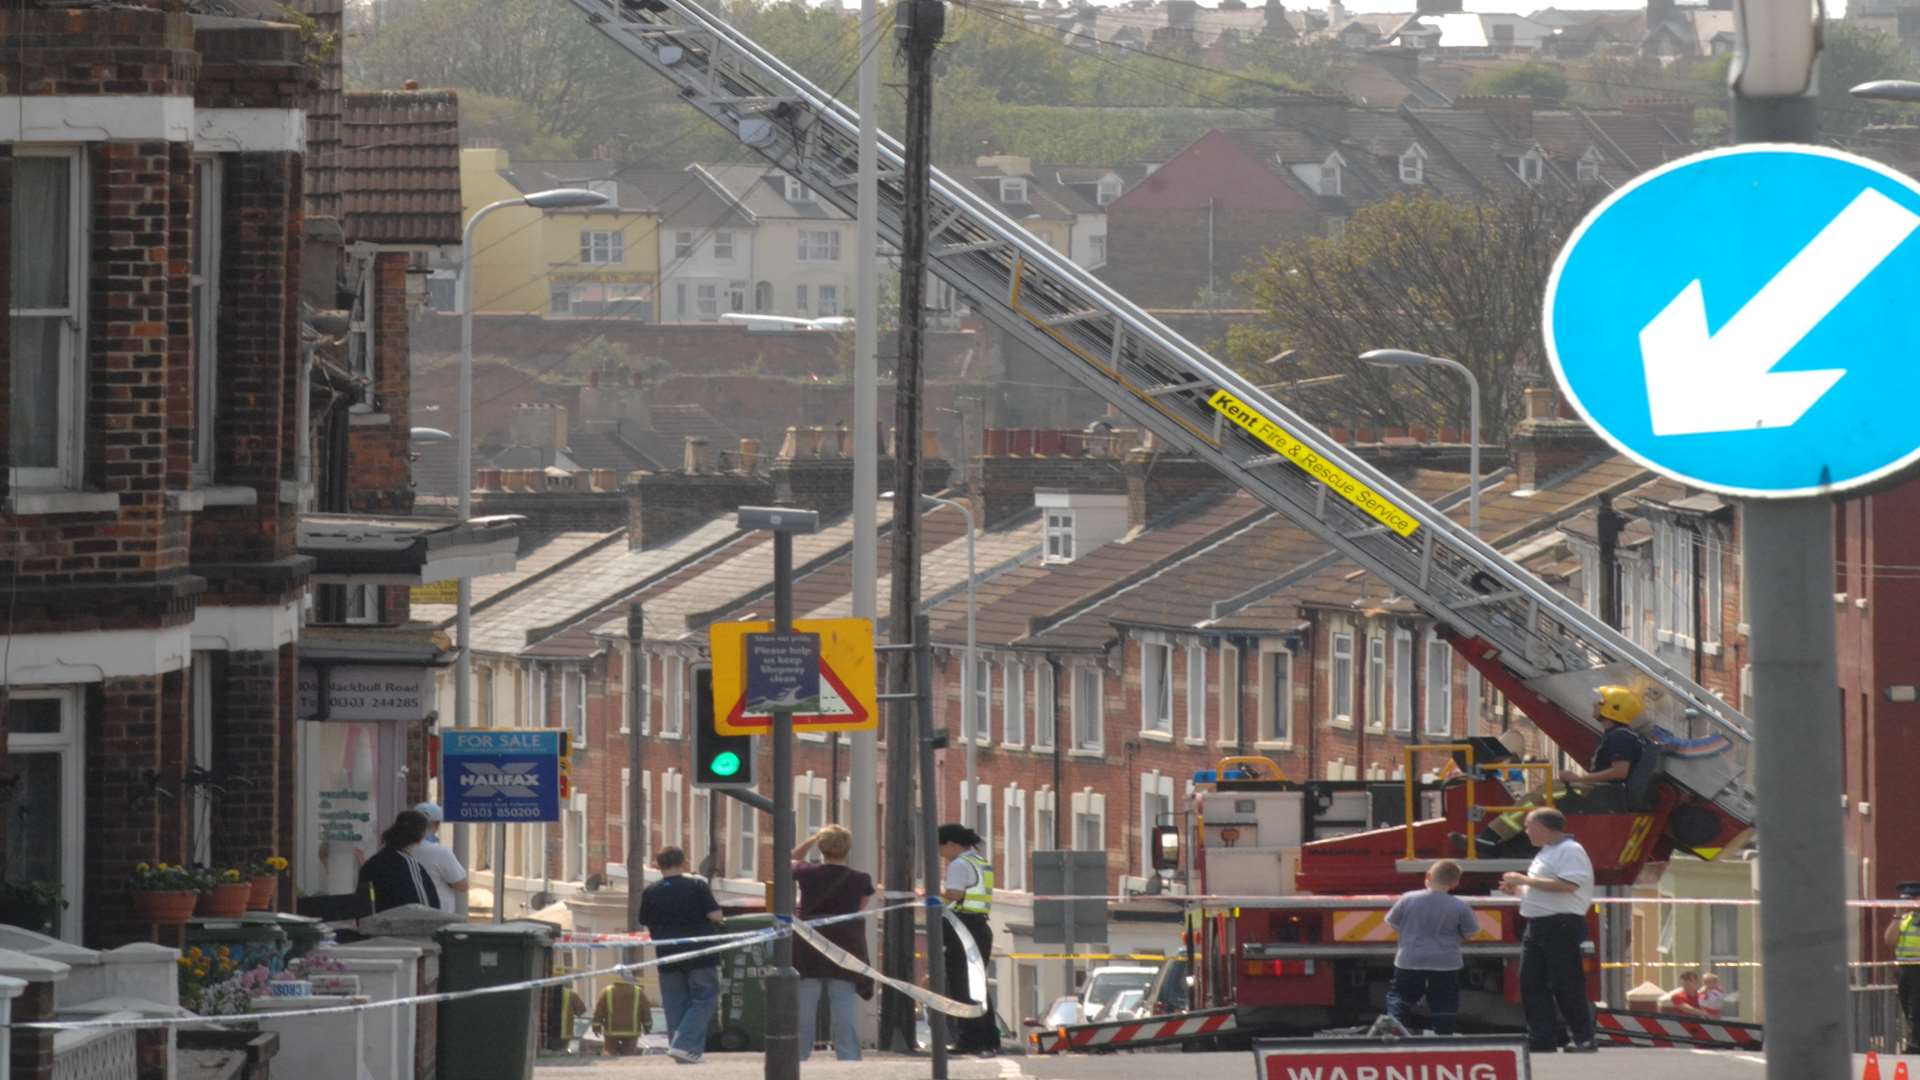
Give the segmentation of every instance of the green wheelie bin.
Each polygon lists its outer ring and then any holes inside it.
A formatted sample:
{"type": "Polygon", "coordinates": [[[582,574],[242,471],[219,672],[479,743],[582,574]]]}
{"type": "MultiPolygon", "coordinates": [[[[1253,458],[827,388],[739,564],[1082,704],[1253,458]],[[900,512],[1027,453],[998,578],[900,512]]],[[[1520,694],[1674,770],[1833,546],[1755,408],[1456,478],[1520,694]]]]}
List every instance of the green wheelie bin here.
{"type": "MultiPolygon", "coordinates": [[[[531,989],[482,995],[441,1003],[438,1024],[438,1071],[441,1076],[473,1080],[530,1080],[537,1051],[540,991],[531,989]]],[[[454,992],[546,978],[551,970],[551,945],[556,929],[551,923],[519,921],[500,924],[461,924],[444,927],[434,935],[442,949],[439,990],[454,992]]]]}

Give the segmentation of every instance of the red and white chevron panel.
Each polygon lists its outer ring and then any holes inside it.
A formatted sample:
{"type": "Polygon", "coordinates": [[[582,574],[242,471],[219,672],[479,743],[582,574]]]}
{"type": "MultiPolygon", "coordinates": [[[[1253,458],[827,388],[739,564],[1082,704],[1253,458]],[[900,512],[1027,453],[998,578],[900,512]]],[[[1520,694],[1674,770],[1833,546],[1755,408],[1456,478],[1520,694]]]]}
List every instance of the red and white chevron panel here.
{"type": "Polygon", "coordinates": [[[1597,1036],[1603,1041],[1613,1045],[1653,1047],[1683,1047],[1752,1050],[1762,1047],[1763,1028],[1758,1025],[1619,1010],[1598,1009],[1596,1013],[1597,1036]]]}
{"type": "Polygon", "coordinates": [[[1193,1013],[1177,1014],[1106,1023],[1071,1026],[1053,1031],[1035,1033],[1033,1046],[1036,1053],[1043,1054],[1095,1050],[1102,1051],[1202,1037],[1232,1030],[1236,1027],[1236,1012],[1232,1007],[1193,1013]]]}

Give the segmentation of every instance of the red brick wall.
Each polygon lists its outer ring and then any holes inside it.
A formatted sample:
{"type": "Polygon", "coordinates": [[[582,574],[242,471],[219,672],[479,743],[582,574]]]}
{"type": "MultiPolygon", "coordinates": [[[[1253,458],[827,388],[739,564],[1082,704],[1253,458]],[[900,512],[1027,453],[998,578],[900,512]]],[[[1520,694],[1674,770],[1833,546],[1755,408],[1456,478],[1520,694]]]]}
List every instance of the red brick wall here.
{"type": "Polygon", "coordinates": [[[224,866],[273,854],[292,855],[282,844],[279,828],[282,817],[281,800],[292,796],[278,784],[278,762],[292,756],[288,712],[281,711],[283,668],[293,646],[281,650],[225,653],[214,692],[214,768],[222,776],[223,791],[215,794],[216,823],[212,831],[212,862],[224,866]]]}
{"type": "Polygon", "coordinates": [[[409,440],[411,427],[409,317],[406,298],[406,253],[390,252],[375,256],[374,415],[387,417],[383,422],[351,428],[349,502],[353,511],[409,514],[413,504],[409,440]]]}
{"type": "Polygon", "coordinates": [[[151,938],[152,927],[134,920],[127,880],[135,864],[145,861],[185,862],[187,855],[179,778],[183,769],[187,724],[187,677],[181,672],[159,676],[113,679],[89,687],[85,702],[86,818],[84,944],[102,947],[151,938]],[[172,797],[155,793],[155,779],[172,797]]]}

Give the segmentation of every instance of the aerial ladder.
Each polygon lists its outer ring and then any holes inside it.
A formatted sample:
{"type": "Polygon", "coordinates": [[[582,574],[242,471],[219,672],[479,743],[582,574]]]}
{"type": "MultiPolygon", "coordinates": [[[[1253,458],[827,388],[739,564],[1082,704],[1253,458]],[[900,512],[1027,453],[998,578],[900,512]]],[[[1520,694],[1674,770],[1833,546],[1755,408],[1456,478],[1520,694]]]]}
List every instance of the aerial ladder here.
{"type": "MultiPolygon", "coordinates": [[[[1033,235],[969,188],[935,170],[927,208],[930,271],[968,298],[976,312],[1098,394],[1164,443],[1203,461],[1386,583],[1432,618],[1452,646],[1562,749],[1578,757],[1590,753],[1603,728],[1588,712],[1597,686],[1623,683],[1640,691],[1652,743],[1680,751],[1660,756],[1665,779],[1614,882],[1629,884],[1642,862],[1663,860],[1675,849],[1713,855],[1749,833],[1756,808],[1746,774],[1752,736],[1740,713],[1531,574],[1033,235]]],[[[851,216],[856,214],[858,115],[720,17],[691,0],[570,0],[601,33],[673,84],[684,101],[730,131],[746,146],[851,216]]],[[[903,146],[883,132],[879,144],[878,227],[883,240],[899,245],[906,214],[903,146]]],[[[1428,831],[1410,855],[1441,857],[1445,834],[1428,831]]]]}

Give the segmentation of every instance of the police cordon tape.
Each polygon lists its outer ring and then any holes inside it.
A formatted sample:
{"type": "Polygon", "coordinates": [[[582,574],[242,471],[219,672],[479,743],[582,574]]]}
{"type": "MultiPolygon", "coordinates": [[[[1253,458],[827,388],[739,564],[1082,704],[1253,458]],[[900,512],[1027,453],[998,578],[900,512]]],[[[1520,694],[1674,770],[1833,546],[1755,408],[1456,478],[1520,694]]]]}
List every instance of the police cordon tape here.
{"type": "MultiPolygon", "coordinates": [[[[972,937],[950,912],[943,909],[942,914],[961,940],[969,968],[970,997],[976,998],[976,1002],[964,1002],[939,995],[915,984],[889,976],[851,955],[804,923],[797,922],[792,925],[795,936],[809,944],[831,962],[844,969],[866,975],[878,983],[892,988],[931,1009],[959,1018],[976,1018],[985,1014],[985,1005],[975,1003],[985,998],[984,987],[986,980],[985,964],[972,937]]],[[[937,961],[929,956],[929,964],[937,961]]]]}
{"type": "MultiPolygon", "coordinates": [[[[536,990],[590,979],[622,975],[688,959],[717,955],[777,938],[789,930],[817,948],[815,927],[865,918],[922,904],[896,904],[849,914],[772,926],[761,930],[697,937],[634,942],[621,947],[653,946],[712,943],[703,948],[635,962],[494,986],[400,997],[380,1001],[258,1013],[165,1016],[62,1021],[15,1021],[0,1026],[0,1030],[97,1030],[221,1026],[353,1013],[464,1000],[488,995],[536,990]]],[[[863,969],[931,1008],[958,1016],[981,1016],[984,1006],[937,996],[919,987],[883,976],[848,956],[850,970],[863,969]]],[[[969,937],[962,934],[977,984],[985,983],[985,966],[969,937]]]]}
{"type": "MultiPolygon", "coordinates": [[[[1163,894],[1154,895],[1130,894],[1022,895],[1022,902],[1102,902],[1118,905],[1198,904],[1263,909],[1321,908],[1331,904],[1389,906],[1400,898],[1400,894],[1378,894],[1267,896],[1220,894],[1163,894]]],[[[1649,905],[1759,907],[1762,902],[1756,898],[1596,897],[1591,901],[1596,905],[1649,905]]],[[[1847,907],[1866,909],[1896,909],[1920,911],[1920,900],[1910,899],[1846,900],[1847,907]]],[[[1518,897],[1496,896],[1471,896],[1472,902],[1494,906],[1519,906],[1518,897]]],[[[883,899],[918,899],[919,892],[885,891],[880,894],[883,899]]]]}

